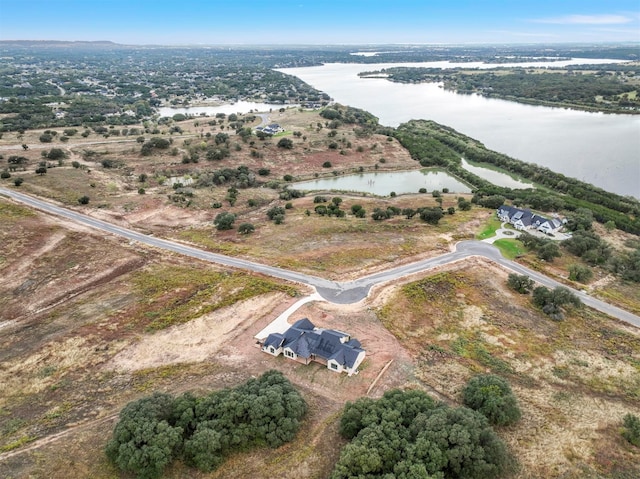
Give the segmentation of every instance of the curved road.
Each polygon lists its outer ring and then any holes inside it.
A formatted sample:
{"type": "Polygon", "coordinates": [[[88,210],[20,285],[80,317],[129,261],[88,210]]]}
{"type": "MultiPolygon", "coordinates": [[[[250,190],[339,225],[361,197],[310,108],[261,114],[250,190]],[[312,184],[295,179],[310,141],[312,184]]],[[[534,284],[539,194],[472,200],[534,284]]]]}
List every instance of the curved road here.
{"type": "MultiPolygon", "coordinates": [[[[511,271],[529,276],[538,283],[548,287],[566,286],[548,277],[502,257],[498,249],[487,243],[476,241],[462,241],[456,245],[456,251],[436,257],[396,267],[348,282],[331,281],[318,277],[201,250],[197,248],[139,233],[50,203],[16,191],[0,188],[0,194],[50,214],[54,214],[91,227],[103,231],[145,244],[202,260],[236,268],[249,270],[278,278],[311,286],[327,301],[338,304],[351,304],[362,300],[367,297],[371,289],[375,285],[397,280],[402,277],[474,256],[484,257],[511,271]]],[[[581,299],[584,304],[611,316],[640,328],[640,317],[592,297],[583,292],[568,288],[581,299]]]]}

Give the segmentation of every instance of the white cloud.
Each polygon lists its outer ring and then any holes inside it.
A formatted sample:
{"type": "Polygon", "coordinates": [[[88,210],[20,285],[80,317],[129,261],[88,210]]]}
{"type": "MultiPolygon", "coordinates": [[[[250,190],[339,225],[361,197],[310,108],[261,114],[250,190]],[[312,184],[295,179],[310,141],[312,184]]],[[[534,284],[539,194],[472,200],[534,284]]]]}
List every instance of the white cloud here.
{"type": "Polygon", "coordinates": [[[567,24],[590,25],[600,25],[623,24],[629,23],[633,21],[633,18],[629,16],[609,14],[605,14],[601,15],[570,15],[559,17],[537,19],[531,20],[535,23],[556,24],[567,24]]]}

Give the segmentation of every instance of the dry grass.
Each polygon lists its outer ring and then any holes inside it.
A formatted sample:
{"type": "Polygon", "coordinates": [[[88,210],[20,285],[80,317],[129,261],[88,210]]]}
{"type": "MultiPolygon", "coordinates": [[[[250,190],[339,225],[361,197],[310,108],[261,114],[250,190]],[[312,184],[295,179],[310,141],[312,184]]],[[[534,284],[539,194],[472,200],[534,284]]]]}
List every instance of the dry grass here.
{"type": "Polygon", "coordinates": [[[523,420],[516,426],[500,431],[521,463],[522,469],[517,477],[585,477],[603,474],[607,477],[633,477],[612,475],[614,467],[637,475],[640,452],[626,448],[623,463],[605,465],[599,458],[606,451],[615,452],[621,442],[617,427],[625,413],[640,413],[640,334],[636,329],[619,324],[592,311],[582,310],[570,315],[564,322],[558,323],[531,309],[526,299],[508,291],[504,285],[505,274],[489,266],[456,269],[406,285],[379,311],[383,321],[412,353],[418,364],[416,375],[427,385],[458,402],[461,389],[473,374],[490,371],[508,378],[519,398],[523,412],[523,420]]]}

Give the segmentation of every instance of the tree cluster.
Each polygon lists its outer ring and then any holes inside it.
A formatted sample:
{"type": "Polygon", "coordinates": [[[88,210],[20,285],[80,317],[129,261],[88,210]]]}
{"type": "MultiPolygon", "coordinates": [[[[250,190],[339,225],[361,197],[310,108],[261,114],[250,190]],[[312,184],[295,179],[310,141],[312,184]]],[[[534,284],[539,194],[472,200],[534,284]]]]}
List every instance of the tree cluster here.
{"type": "Polygon", "coordinates": [[[275,224],[282,224],[284,221],[286,209],[280,206],[274,206],[267,210],[266,214],[269,220],[274,221],[275,224]]]}
{"type": "Polygon", "coordinates": [[[213,171],[207,171],[200,174],[194,186],[201,188],[229,184],[236,188],[249,188],[257,185],[256,175],[250,171],[248,167],[242,165],[234,169],[232,168],[225,168],[213,171]]]}
{"type": "Polygon", "coordinates": [[[512,273],[508,276],[507,284],[511,289],[521,294],[528,294],[532,291],[532,301],[534,305],[555,320],[562,320],[564,317],[563,310],[568,307],[578,308],[582,306],[581,300],[566,287],[559,286],[551,290],[543,286],[533,287],[535,282],[528,277],[529,276],[512,273]]]}
{"type": "MultiPolygon", "coordinates": [[[[378,124],[378,118],[364,110],[348,106],[344,106],[340,104],[335,104],[330,107],[325,108],[320,112],[320,116],[331,121],[338,121],[347,124],[356,124],[363,128],[375,128],[378,124]]],[[[340,126],[337,122],[334,126],[340,126]]]]}
{"type": "Polygon", "coordinates": [[[556,241],[532,235],[526,232],[525,232],[520,235],[519,239],[525,247],[535,251],[538,258],[548,262],[553,262],[554,258],[561,256],[561,251],[556,241]]]}
{"type": "Polygon", "coordinates": [[[491,428],[483,415],[468,408],[453,408],[437,403],[422,391],[409,391],[391,390],[378,400],[363,398],[346,406],[340,422],[340,433],[350,441],[343,449],[332,474],[331,479],[353,478],[395,478],[399,479],[418,478],[462,478],[483,479],[502,477],[511,469],[512,461],[504,444],[491,428]]]}
{"type": "Polygon", "coordinates": [[[592,265],[603,265],[611,256],[611,249],[610,245],[594,232],[586,230],[578,230],[573,233],[572,237],[564,241],[562,244],[565,249],[571,253],[581,258],[588,263],[592,265]]]}
{"type": "Polygon", "coordinates": [[[152,137],[149,141],[144,142],[141,148],[141,154],[144,156],[148,156],[152,154],[155,149],[165,150],[168,149],[171,144],[169,140],[162,138],[156,137],[152,137]]]}
{"type": "Polygon", "coordinates": [[[160,477],[165,467],[178,457],[204,472],[212,471],[223,462],[226,456],[235,451],[266,446],[276,448],[294,438],[300,426],[300,421],[307,409],[304,399],[283,375],[276,371],[270,371],[256,379],[252,379],[233,389],[226,389],[198,398],[189,393],[175,398],[167,394],[158,393],[130,403],[122,410],[112,438],[106,446],[106,455],[122,471],[131,472],[140,478],[151,479],[160,477]]]}
{"type": "MultiPolygon", "coordinates": [[[[635,76],[635,71],[620,70],[618,66],[606,65],[594,74],[585,74],[575,71],[575,67],[562,72],[553,71],[531,72],[521,68],[495,70],[469,73],[461,69],[445,70],[437,68],[421,68],[399,67],[385,69],[379,72],[366,72],[359,75],[375,77],[383,73],[389,81],[402,83],[443,82],[446,89],[465,94],[476,93],[489,97],[496,97],[524,103],[559,105],[589,110],[629,113],[637,111],[640,104],[635,97],[628,95],[635,89],[628,79],[635,76]]],[[[499,58],[491,61],[499,63],[499,58]]],[[[516,61],[511,57],[510,61],[516,61]]]]}
{"type": "Polygon", "coordinates": [[[613,257],[612,258],[609,264],[610,268],[616,273],[620,275],[625,280],[632,281],[640,284],[640,247],[637,247],[629,252],[624,252],[613,257]]]}
{"type": "Polygon", "coordinates": [[[533,304],[538,307],[546,314],[555,320],[562,320],[565,316],[563,310],[567,307],[571,307],[578,308],[582,306],[580,299],[565,287],[559,286],[551,290],[543,286],[539,286],[534,289],[532,295],[533,304]]]}

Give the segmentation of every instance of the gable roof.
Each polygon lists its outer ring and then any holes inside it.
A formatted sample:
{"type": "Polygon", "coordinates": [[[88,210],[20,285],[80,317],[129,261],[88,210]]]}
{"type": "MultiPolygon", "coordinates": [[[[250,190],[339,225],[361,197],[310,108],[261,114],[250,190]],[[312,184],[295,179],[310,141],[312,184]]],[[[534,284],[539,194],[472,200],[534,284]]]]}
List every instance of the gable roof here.
{"type": "Polygon", "coordinates": [[[309,358],[313,355],[328,360],[333,360],[346,367],[350,368],[354,366],[360,353],[364,352],[359,341],[350,338],[348,334],[337,330],[317,328],[306,318],[296,321],[284,334],[276,333],[270,334],[265,341],[264,347],[273,346],[277,348],[281,347],[290,349],[297,355],[304,358],[309,358]]]}
{"type": "Polygon", "coordinates": [[[277,349],[281,347],[281,346],[284,341],[284,337],[282,334],[278,333],[273,333],[269,335],[265,341],[264,346],[265,348],[271,346],[272,346],[277,349]]]}
{"type": "Polygon", "coordinates": [[[497,210],[497,215],[502,218],[506,216],[509,222],[513,224],[517,222],[521,223],[524,227],[532,225],[539,227],[548,223],[546,227],[556,229],[562,225],[562,221],[556,218],[550,219],[534,213],[527,209],[522,209],[507,205],[502,205],[497,210]]]}
{"type": "Polygon", "coordinates": [[[303,330],[314,331],[315,327],[311,321],[306,318],[302,318],[294,323],[292,326],[292,328],[303,330]]]}

